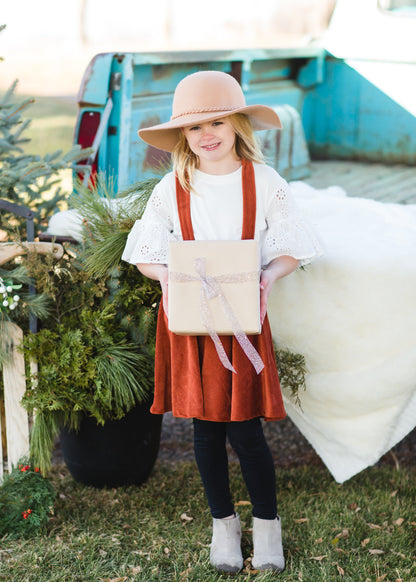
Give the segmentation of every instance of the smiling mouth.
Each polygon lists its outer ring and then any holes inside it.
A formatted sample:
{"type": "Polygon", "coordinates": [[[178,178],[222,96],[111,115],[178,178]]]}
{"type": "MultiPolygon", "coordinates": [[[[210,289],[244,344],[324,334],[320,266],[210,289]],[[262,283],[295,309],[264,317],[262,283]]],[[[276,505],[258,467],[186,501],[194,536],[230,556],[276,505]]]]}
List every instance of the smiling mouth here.
{"type": "Polygon", "coordinates": [[[217,148],[220,144],[220,142],[215,142],[217,143],[206,145],[207,146],[202,146],[202,149],[209,151],[211,151],[217,148]]]}

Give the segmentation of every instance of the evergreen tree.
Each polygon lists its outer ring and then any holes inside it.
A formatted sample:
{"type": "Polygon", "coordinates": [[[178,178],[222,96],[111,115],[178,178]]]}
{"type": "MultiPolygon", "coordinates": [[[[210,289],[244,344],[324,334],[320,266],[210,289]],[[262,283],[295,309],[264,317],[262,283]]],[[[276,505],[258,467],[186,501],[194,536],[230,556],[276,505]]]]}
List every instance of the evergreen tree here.
{"type": "MultiPolygon", "coordinates": [[[[58,187],[53,196],[46,198],[44,193],[48,192],[60,182],[58,174],[60,170],[71,168],[76,171],[85,170],[86,165],[79,165],[80,161],[88,157],[89,150],[82,150],[80,146],[75,146],[68,152],[57,151],[42,157],[25,153],[22,146],[30,140],[23,135],[30,124],[30,119],[25,119],[21,116],[34,101],[34,99],[26,99],[19,102],[16,97],[17,80],[2,97],[0,101],[0,198],[27,207],[36,214],[36,220],[38,224],[45,223],[55,210],[59,201],[66,197],[58,187]]],[[[0,216],[0,226],[5,230],[18,227],[21,237],[24,239],[25,221],[2,209],[0,216]]],[[[4,30],[4,24],[0,29],[4,30]]]]}

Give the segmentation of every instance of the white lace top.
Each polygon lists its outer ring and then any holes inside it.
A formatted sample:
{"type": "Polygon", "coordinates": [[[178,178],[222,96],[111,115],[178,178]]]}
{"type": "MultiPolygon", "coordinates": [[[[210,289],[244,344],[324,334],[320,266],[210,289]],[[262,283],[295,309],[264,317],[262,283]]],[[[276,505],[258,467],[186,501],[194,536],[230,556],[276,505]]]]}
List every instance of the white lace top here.
{"type": "MultiPolygon", "coordinates": [[[[322,254],[321,246],[313,231],[302,216],[291,195],[287,182],[270,166],[254,163],[257,201],[255,236],[261,249],[261,262],[263,266],[279,256],[288,255],[299,260],[302,266],[322,254]]],[[[193,179],[193,191],[191,195],[191,215],[195,240],[237,240],[241,238],[243,213],[242,194],[242,168],[230,174],[224,175],[212,175],[196,170],[193,179]]],[[[179,218],[176,205],[175,177],[172,172],[166,175],[155,188],[149,200],[142,218],[135,223],[128,237],[122,259],[130,263],[158,263],[167,264],[168,248],[169,241],[182,240],[179,218]]]]}

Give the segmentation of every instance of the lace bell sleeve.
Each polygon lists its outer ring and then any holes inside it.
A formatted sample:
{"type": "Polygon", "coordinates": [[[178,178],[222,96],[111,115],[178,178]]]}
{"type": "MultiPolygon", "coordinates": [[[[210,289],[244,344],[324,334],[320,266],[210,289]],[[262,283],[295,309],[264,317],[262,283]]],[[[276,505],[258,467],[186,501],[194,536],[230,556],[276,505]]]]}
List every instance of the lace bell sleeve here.
{"type": "Polygon", "coordinates": [[[262,248],[262,264],[266,265],[271,261],[279,256],[288,255],[300,261],[300,267],[323,255],[323,249],[316,233],[301,212],[291,194],[289,186],[285,180],[279,176],[270,193],[269,203],[266,214],[267,228],[264,237],[262,248]]]}
{"type": "Polygon", "coordinates": [[[145,210],[141,219],[136,221],[128,236],[125,248],[121,259],[132,264],[143,263],[152,263],[167,264],[168,256],[168,246],[170,241],[179,239],[173,232],[173,222],[171,209],[166,196],[164,192],[162,183],[158,183],[149,199],[145,210]]]}

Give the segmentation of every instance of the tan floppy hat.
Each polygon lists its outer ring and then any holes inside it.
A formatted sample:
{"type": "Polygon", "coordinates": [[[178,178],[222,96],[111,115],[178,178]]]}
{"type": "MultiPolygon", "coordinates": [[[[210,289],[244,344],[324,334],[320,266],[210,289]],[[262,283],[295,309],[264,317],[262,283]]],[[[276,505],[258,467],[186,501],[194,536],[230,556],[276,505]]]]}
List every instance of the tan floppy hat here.
{"type": "Polygon", "coordinates": [[[159,149],[172,152],[180,137],[180,128],[211,120],[225,117],[237,113],[243,113],[250,117],[254,131],[282,127],[279,117],[272,108],[262,105],[246,105],[244,94],[238,82],[229,74],[217,71],[200,71],[187,76],[178,84],[174,93],[171,118],[168,122],[139,130],[138,134],[145,142],[159,149]]]}

